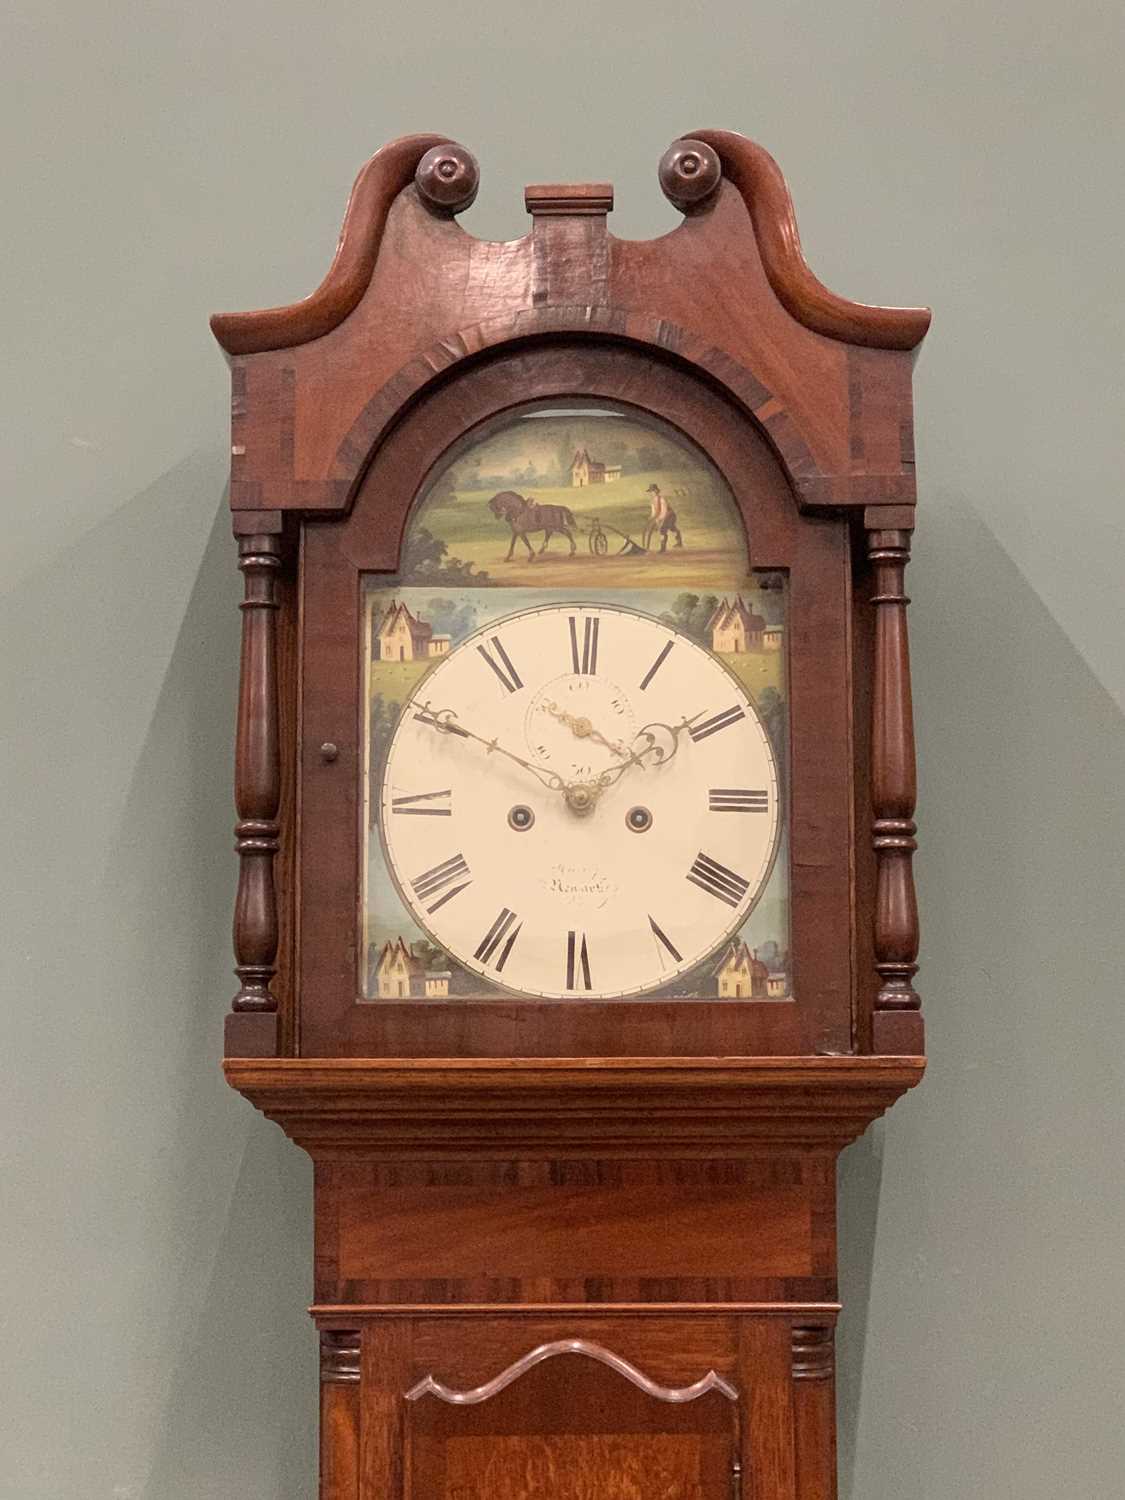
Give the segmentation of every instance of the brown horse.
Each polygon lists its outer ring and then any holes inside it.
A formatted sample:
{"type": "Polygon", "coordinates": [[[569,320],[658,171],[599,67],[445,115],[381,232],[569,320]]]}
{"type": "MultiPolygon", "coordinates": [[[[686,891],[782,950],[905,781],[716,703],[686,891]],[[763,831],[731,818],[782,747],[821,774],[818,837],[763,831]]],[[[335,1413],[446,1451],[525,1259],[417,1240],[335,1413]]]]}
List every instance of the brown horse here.
{"type": "Polygon", "coordinates": [[[542,531],[544,535],[539,555],[546,551],[551,536],[556,533],[566,537],[570,544],[570,555],[574,556],[576,549],[574,531],[576,523],[571,511],[563,505],[542,505],[511,490],[495,493],[487,504],[493,515],[508,521],[513,535],[505,561],[512,561],[516,539],[522,539],[532,560],[536,555],[527,534],[542,531]]]}

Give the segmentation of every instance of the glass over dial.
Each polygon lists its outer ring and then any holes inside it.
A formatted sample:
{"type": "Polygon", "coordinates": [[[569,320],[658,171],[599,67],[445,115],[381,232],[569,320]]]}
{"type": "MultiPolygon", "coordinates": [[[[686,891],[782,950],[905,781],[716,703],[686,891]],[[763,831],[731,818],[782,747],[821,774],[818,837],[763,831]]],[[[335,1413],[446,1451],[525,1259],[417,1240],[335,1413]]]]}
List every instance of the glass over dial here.
{"type": "Polygon", "coordinates": [[[390,873],[419,926],[464,967],[508,990],[535,997],[604,999],[641,995],[692,970],[742,925],[766,884],[777,847],[780,822],[777,766],[768,736],[743,686],[714,655],[663,622],[627,609],[554,603],[509,615],[464,640],[422,678],[402,713],[389,748],[380,799],[381,832],[390,873]]]}

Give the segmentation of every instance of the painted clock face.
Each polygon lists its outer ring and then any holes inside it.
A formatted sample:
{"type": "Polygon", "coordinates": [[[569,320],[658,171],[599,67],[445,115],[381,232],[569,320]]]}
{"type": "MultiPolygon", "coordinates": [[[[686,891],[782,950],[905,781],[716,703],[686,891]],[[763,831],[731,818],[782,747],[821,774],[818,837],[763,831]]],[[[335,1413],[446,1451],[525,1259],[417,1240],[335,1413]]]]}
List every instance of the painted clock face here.
{"type": "Polygon", "coordinates": [[[404,701],[384,762],[377,817],[388,870],[417,928],[462,969],[501,989],[548,999],[634,996],[665,987],[729,942],[745,922],[770,878],[780,827],[779,778],[769,735],[741,681],[716,656],[670,625],[630,608],[553,602],[501,616],[465,638],[431,667],[404,701]]]}

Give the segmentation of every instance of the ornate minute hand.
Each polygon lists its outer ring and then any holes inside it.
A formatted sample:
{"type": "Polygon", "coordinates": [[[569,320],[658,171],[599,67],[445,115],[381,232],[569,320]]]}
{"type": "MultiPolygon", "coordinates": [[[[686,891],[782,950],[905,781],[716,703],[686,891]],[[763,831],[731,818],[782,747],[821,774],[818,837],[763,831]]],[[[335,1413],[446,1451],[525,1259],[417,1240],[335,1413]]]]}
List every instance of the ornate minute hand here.
{"type": "Polygon", "coordinates": [[[415,719],[434,728],[440,733],[472,740],[485,746],[488,753],[499,753],[532,773],[547,789],[566,792],[568,784],[553,772],[538,766],[500,745],[496,739],[490,740],[471,731],[456,722],[456,712],[450,709],[432,710],[428,702],[413,712],[415,719]]]}
{"type": "Polygon", "coordinates": [[[646,766],[646,758],[651,756],[653,765],[666,764],[678,750],[679,736],[702,716],[701,712],[683,720],[675,726],[659,723],[645,725],[634,737],[633,744],[644,741],[639,749],[632,749],[611,741],[594,728],[589,719],[583,716],[576,717],[552,702],[544,704],[545,711],[568,726],[577,739],[589,738],[601,743],[619,757],[618,763],[605,769],[587,785],[594,791],[594,796],[617,782],[631,765],[646,766]],[[660,743],[659,731],[667,736],[667,743],[660,743]]]}
{"type": "Polygon", "coordinates": [[[633,738],[634,747],[639,740],[644,742],[639,749],[626,750],[620,763],[603,772],[601,778],[606,786],[615,784],[632,764],[646,767],[646,758],[651,756],[653,765],[664,765],[674,757],[678,749],[680,735],[691,727],[702,715],[698,713],[674,726],[656,722],[645,725],[633,738]],[[668,744],[661,743],[658,731],[667,736],[668,744]]]}

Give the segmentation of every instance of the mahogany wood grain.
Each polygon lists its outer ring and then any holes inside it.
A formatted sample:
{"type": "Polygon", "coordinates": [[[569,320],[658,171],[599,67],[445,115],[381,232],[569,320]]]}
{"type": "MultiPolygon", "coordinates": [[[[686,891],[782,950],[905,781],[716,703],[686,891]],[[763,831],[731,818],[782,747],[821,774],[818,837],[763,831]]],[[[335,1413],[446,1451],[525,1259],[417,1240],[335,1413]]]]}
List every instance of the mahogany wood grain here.
{"type": "Polygon", "coordinates": [[[277,1055],[294,1055],[300,1052],[296,925],[298,825],[297,818],[299,725],[298,721],[299,603],[296,558],[296,527],[291,527],[282,537],[281,567],[276,580],[277,611],[276,618],[280,794],[278,814],[278,847],[274,867],[279,935],[275,971],[271,988],[277,1000],[277,1055]]]}
{"type": "Polygon", "coordinates": [[[406,1320],[380,1320],[363,1326],[362,1341],[360,1403],[360,1475],[359,1494],[362,1500],[399,1500],[406,1494],[405,1483],[407,1459],[406,1432],[407,1408],[404,1395],[416,1378],[413,1361],[413,1326],[406,1320]]]}
{"type": "Polygon", "coordinates": [[[797,1489],[794,1399],[790,1328],[778,1321],[752,1319],[739,1322],[735,1383],[746,1395],[746,1416],[742,1431],[743,1494],[746,1500],[807,1500],[797,1489]]]}
{"type": "Polygon", "coordinates": [[[551,1318],[554,1326],[572,1328],[579,1317],[586,1328],[600,1328],[610,1320],[626,1333],[637,1333],[640,1325],[656,1320],[669,1331],[673,1346],[681,1350],[695,1321],[706,1322],[701,1345],[711,1352],[733,1326],[732,1318],[780,1318],[796,1329],[811,1322],[833,1325],[841,1309],[837,1302],[796,1302],[770,1301],[747,1303],[592,1303],[456,1304],[411,1304],[315,1303],[308,1311],[319,1329],[346,1331],[386,1316],[409,1316],[415,1331],[415,1348],[424,1348],[427,1323],[440,1323],[443,1347],[448,1347],[449,1329],[459,1329],[470,1347],[474,1344],[468,1331],[472,1323],[486,1320],[489,1326],[515,1327],[520,1320],[533,1320],[541,1327],[551,1318]]]}
{"type": "Polygon", "coordinates": [[[717,1303],[765,1296],[834,1298],[834,1233],[816,1213],[832,1191],[832,1158],[809,1153],[767,1160],[573,1160],[391,1163],[381,1168],[347,1161],[330,1168],[334,1199],[318,1203],[318,1216],[338,1215],[337,1252],[332,1281],[317,1281],[317,1297],[362,1302],[518,1302],[522,1300],[661,1303],[701,1300],[717,1303]]]}

